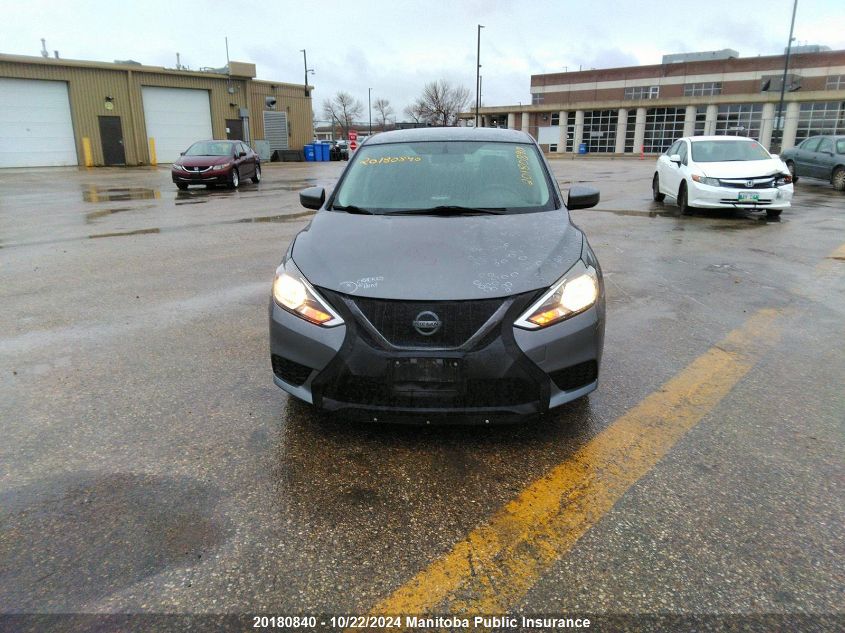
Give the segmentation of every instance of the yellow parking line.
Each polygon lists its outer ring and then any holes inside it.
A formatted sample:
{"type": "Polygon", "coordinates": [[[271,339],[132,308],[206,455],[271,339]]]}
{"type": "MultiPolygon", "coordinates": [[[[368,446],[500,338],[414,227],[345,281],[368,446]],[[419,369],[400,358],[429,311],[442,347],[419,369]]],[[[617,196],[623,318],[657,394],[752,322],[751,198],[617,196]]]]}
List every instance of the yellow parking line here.
{"type": "Polygon", "coordinates": [[[841,260],[845,261],[845,244],[840,246],[826,258],[831,259],[841,260]]]}
{"type": "Polygon", "coordinates": [[[632,485],[654,467],[685,433],[691,429],[728,394],[779,336],[775,324],[779,311],[770,309],[760,311],[607,428],[571,457],[534,482],[483,525],[472,530],[467,537],[372,609],[373,614],[397,615],[435,613],[500,614],[517,605],[535,583],[592,526],[602,518],[632,485]]]}

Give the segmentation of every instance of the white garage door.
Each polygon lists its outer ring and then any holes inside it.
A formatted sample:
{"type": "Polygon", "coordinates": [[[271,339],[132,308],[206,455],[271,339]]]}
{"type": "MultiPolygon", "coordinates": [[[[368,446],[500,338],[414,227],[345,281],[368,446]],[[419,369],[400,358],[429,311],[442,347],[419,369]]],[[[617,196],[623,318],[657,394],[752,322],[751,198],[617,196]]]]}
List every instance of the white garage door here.
{"type": "Polygon", "coordinates": [[[151,87],[142,87],[142,94],[147,136],[155,139],[157,161],[166,163],[175,161],[191,144],[197,141],[211,139],[212,133],[209,94],[207,90],[151,87]]]}
{"type": "Polygon", "coordinates": [[[0,78],[0,167],[51,166],[78,165],[67,87],[66,82],[0,78]]]}

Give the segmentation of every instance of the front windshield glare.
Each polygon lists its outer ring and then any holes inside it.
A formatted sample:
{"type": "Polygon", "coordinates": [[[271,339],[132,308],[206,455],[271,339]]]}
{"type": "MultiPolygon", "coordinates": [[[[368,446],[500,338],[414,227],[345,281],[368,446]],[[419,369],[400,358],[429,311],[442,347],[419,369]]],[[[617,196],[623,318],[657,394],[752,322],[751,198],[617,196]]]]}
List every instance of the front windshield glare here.
{"type": "Polygon", "coordinates": [[[233,154],[232,146],[230,143],[220,142],[199,142],[192,145],[184,154],[188,156],[229,156],[233,154]]]}
{"type": "Polygon", "coordinates": [[[723,140],[715,141],[692,141],[692,157],[695,162],[713,162],[767,160],[771,158],[770,154],[758,143],[754,141],[723,140]]]}
{"type": "Polygon", "coordinates": [[[332,207],[360,207],[375,213],[457,207],[500,210],[513,213],[553,209],[554,201],[536,148],[530,144],[459,141],[428,141],[412,143],[394,143],[361,147],[353,156],[353,162],[336,195],[332,207]]]}

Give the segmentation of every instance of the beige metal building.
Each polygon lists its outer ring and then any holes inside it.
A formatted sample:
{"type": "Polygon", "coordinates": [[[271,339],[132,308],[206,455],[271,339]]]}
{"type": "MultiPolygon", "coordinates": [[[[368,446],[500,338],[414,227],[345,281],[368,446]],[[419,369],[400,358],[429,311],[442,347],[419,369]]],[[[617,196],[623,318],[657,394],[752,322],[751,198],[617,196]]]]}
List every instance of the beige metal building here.
{"type": "Polygon", "coordinates": [[[143,165],[172,162],[192,142],[207,138],[236,138],[274,150],[297,150],[313,139],[311,99],[304,85],[256,80],[255,64],[230,62],[228,73],[180,70],[129,63],[106,63],[23,56],[0,55],[0,167],[79,165],[143,165]]]}

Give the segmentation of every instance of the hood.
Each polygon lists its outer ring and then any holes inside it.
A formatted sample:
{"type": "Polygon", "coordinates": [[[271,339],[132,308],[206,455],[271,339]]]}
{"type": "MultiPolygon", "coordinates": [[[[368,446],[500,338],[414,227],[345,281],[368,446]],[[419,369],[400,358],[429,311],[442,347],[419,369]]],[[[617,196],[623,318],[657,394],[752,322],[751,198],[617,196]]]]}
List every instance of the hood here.
{"type": "Polygon", "coordinates": [[[549,287],[577,262],[581,254],[583,234],[569,222],[568,211],[563,210],[509,215],[458,216],[454,217],[359,215],[330,211],[319,211],[308,226],[296,238],[292,253],[293,262],[313,285],[349,295],[402,300],[466,300],[506,296],[549,287]]]}
{"type": "Polygon", "coordinates": [[[788,169],[781,159],[777,158],[758,161],[738,161],[703,163],[696,163],[697,167],[702,170],[704,176],[718,178],[750,178],[766,176],[782,173],[789,173],[788,169]]]}
{"type": "Polygon", "coordinates": [[[198,166],[202,166],[217,165],[232,161],[234,159],[230,156],[180,156],[176,163],[189,167],[198,166]]]}

